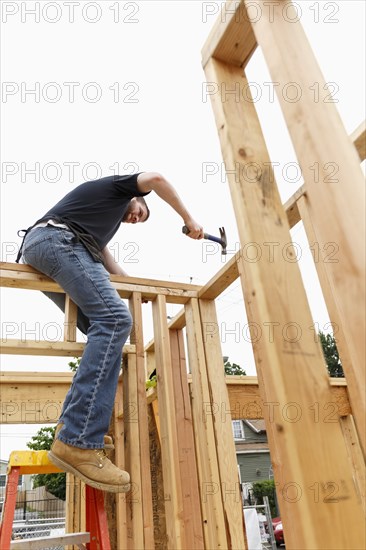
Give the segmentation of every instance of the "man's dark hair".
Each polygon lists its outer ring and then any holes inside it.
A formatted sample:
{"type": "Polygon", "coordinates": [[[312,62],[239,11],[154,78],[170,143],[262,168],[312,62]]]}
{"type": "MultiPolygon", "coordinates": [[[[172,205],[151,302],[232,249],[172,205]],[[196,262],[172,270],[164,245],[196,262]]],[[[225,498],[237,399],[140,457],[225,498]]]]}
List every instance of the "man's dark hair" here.
{"type": "Polygon", "coordinates": [[[142,197],[136,197],[136,200],[146,208],[147,216],[145,220],[143,221],[147,221],[150,215],[150,211],[144,198],[142,197]]]}

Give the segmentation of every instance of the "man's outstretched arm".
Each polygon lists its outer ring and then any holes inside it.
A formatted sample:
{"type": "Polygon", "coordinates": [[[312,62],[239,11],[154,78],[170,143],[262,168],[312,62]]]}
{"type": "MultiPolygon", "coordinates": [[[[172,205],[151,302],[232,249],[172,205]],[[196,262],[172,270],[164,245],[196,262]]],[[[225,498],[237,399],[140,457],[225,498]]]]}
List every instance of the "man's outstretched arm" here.
{"type": "Polygon", "coordinates": [[[186,208],[174,187],[159,173],[151,172],[138,174],[137,183],[138,189],[142,192],[154,191],[158,196],[166,202],[181,216],[184,223],[189,229],[189,234],[188,236],[194,239],[199,239],[203,238],[203,228],[193,218],[186,208]]]}
{"type": "Polygon", "coordinates": [[[104,263],[105,267],[110,274],[114,274],[118,275],[125,276],[127,277],[128,275],[123,269],[115,260],[113,256],[109,250],[107,246],[102,250],[102,254],[104,259],[104,263]]]}

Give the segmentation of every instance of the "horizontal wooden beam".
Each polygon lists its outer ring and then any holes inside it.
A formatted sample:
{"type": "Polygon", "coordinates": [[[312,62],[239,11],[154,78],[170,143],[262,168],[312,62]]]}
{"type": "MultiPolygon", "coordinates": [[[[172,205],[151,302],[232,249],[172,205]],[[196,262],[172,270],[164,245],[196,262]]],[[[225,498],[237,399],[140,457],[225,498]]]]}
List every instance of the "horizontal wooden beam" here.
{"type": "Polygon", "coordinates": [[[50,372],[28,371],[0,371],[0,383],[2,390],[8,386],[16,388],[21,384],[28,385],[36,384],[37,385],[51,387],[49,386],[58,385],[71,384],[74,373],[72,372],[50,372]]]}
{"type": "MultiPolygon", "coordinates": [[[[230,64],[244,67],[249,61],[257,46],[257,42],[253,32],[249,17],[244,3],[237,0],[222,2],[220,14],[217,19],[202,50],[202,65],[205,66],[211,57],[215,58],[230,64]]],[[[207,20],[210,15],[214,15],[216,8],[211,2],[204,2],[202,9],[203,21],[207,20]]]]}
{"type": "Polygon", "coordinates": [[[284,204],[284,208],[286,213],[290,228],[293,228],[297,223],[301,221],[301,218],[297,203],[300,197],[302,197],[305,193],[306,188],[304,183],[284,204]]]}
{"type": "MultiPolygon", "coordinates": [[[[83,354],[85,343],[78,342],[56,341],[42,341],[30,340],[8,339],[5,341],[1,342],[0,349],[2,354],[21,355],[54,356],[58,356],[79,357],[83,354]]],[[[123,353],[133,353],[135,349],[135,346],[129,345],[125,345],[123,349],[123,353]]]]}
{"type": "Polygon", "coordinates": [[[46,543],[49,547],[53,547],[60,546],[64,547],[67,545],[76,545],[80,548],[84,547],[84,543],[90,543],[90,532],[81,532],[79,533],[66,533],[62,535],[49,536],[48,538],[42,537],[38,537],[30,539],[25,540],[15,540],[11,542],[10,549],[23,550],[36,550],[44,548],[46,543]]]}
{"type": "Polygon", "coordinates": [[[60,416],[63,403],[72,381],[73,373],[50,373],[28,372],[2,372],[0,376],[0,394],[1,398],[0,405],[0,422],[4,424],[38,424],[57,423],[60,416]]]}
{"type": "MultiPolygon", "coordinates": [[[[143,300],[154,300],[158,294],[165,295],[167,303],[173,303],[184,304],[192,297],[196,297],[201,286],[169,281],[164,281],[131,277],[124,277],[116,275],[111,275],[110,279],[120,296],[125,299],[130,298],[133,292],[141,292],[143,300]]],[[[1,286],[11,288],[59,292],[63,292],[62,288],[54,281],[28,265],[12,263],[1,262],[0,266],[1,286]]]]}
{"type": "MultiPolygon", "coordinates": [[[[1,416],[1,423],[9,424],[28,423],[56,423],[61,410],[62,404],[72,381],[73,373],[62,372],[52,373],[5,371],[0,374],[1,416]]],[[[263,419],[265,411],[274,411],[279,403],[263,403],[259,392],[257,376],[225,376],[229,395],[230,410],[219,403],[208,403],[204,404],[203,414],[214,415],[222,421],[241,419],[263,419]]],[[[333,421],[336,417],[346,416],[352,413],[348,399],[346,379],[341,378],[330,378],[332,401],[321,405],[308,401],[308,412],[319,416],[319,421],[333,421]]],[[[146,392],[148,405],[157,398],[157,392],[155,387],[146,392]]],[[[187,382],[192,383],[190,374],[187,382]]],[[[282,408],[286,408],[286,404],[281,404],[282,408]]]]}
{"type": "MultiPolygon", "coordinates": [[[[260,419],[264,418],[264,412],[270,412],[269,417],[273,419],[273,414],[278,407],[282,408],[283,416],[286,420],[286,410],[293,405],[284,403],[281,404],[277,403],[263,402],[260,396],[257,378],[248,376],[243,377],[227,376],[226,381],[228,389],[230,405],[230,411],[220,410],[220,404],[212,404],[214,414],[221,414],[221,421],[225,421],[226,415],[230,413],[233,420],[238,419],[260,419]]],[[[308,411],[301,411],[305,414],[309,414],[313,411],[314,415],[318,414],[319,421],[325,421],[334,422],[335,418],[352,414],[347,392],[347,386],[345,378],[330,378],[331,394],[332,399],[329,403],[323,404],[315,403],[310,400],[307,406],[308,411]]]]}
{"type": "Polygon", "coordinates": [[[366,121],[363,121],[354,131],[350,136],[351,140],[356,148],[361,162],[366,159],[366,121]]]}
{"type": "Polygon", "coordinates": [[[232,284],[239,276],[237,261],[242,251],[238,251],[213,278],[210,279],[206,285],[202,287],[198,293],[198,297],[203,299],[212,300],[216,298],[232,284]]]}

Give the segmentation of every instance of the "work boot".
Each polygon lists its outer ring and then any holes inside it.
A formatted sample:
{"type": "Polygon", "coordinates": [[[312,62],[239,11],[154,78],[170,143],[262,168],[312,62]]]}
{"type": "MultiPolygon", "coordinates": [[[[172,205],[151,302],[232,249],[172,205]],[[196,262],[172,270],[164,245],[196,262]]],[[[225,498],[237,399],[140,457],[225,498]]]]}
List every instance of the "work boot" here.
{"type": "MultiPolygon", "coordinates": [[[[104,438],[104,448],[106,451],[110,451],[114,449],[114,447],[113,440],[111,436],[105,435],[104,438]]],[[[56,426],[55,434],[54,436],[54,440],[56,440],[59,432],[63,426],[64,424],[63,422],[59,422],[56,426]]]]}
{"type": "Polygon", "coordinates": [[[128,492],[130,489],[130,475],[113,464],[107,457],[104,449],[83,449],[66,444],[56,438],[48,454],[50,461],[62,470],[73,474],[92,487],[109,492],[117,493],[128,492]]]}

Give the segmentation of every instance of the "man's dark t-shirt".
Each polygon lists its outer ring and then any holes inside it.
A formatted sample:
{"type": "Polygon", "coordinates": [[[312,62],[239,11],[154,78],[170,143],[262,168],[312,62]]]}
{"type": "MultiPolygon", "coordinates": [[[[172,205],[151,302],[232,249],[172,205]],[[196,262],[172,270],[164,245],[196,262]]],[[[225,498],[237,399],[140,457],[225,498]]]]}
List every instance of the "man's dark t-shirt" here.
{"type": "Polygon", "coordinates": [[[141,193],[137,187],[137,174],[132,175],[117,175],[105,177],[100,179],[86,182],[73,189],[43,216],[36,223],[51,219],[67,225],[88,249],[96,260],[103,261],[100,251],[104,248],[118,230],[132,197],[146,196],[149,193],[141,193]]]}

